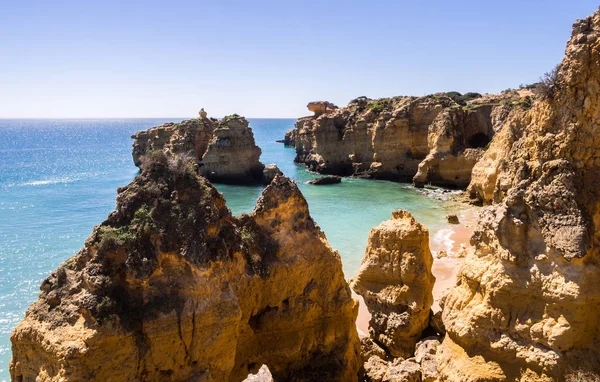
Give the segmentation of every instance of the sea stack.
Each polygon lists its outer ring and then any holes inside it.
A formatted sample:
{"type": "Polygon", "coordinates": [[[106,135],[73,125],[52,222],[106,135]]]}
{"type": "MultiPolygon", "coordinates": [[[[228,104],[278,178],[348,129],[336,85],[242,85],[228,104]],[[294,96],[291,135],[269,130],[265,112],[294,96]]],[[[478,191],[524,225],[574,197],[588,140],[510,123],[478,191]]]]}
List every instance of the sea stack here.
{"type": "Polygon", "coordinates": [[[144,156],[150,155],[157,150],[173,155],[187,155],[193,157],[198,163],[201,174],[211,181],[218,183],[268,183],[269,179],[265,178],[263,171],[265,167],[260,161],[261,150],[255,143],[254,136],[248,122],[244,117],[234,114],[217,121],[207,118],[207,114],[202,108],[199,113],[199,118],[176,123],[169,123],[136,133],[132,137],[134,141],[132,154],[135,165],[140,166],[144,156]]]}

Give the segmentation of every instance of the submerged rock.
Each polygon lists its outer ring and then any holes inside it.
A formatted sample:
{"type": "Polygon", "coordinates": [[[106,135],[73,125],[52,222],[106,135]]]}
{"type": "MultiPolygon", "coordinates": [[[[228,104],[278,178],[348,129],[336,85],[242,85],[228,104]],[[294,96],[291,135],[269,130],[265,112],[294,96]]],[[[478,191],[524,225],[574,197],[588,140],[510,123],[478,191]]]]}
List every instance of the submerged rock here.
{"type": "Polygon", "coordinates": [[[416,342],[420,339],[422,331],[428,326],[430,308],[433,302],[432,290],[435,279],[431,272],[433,260],[429,247],[429,237],[428,230],[416,221],[409,212],[401,210],[393,211],[393,218],[372,229],[369,235],[369,240],[365,255],[357,276],[352,283],[352,288],[363,297],[371,315],[369,330],[371,337],[380,344],[394,357],[412,357],[416,342]]]}
{"type": "Polygon", "coordinates": [[[336,184],[341,183],[341,177],[337,176],[324,176],[326,177],[321,177],[308,181],[309,184],[316,185],[325,185],[336,184]]]}
{"type": "Polygon", "coordinates": [[[261,150],[255,143],[253,133],[246,119],[235,114],[218,121],[207,118],[206,113],[202,108],[199,118],[176,123],[169,123],[136,133],[132,137],[134,141],[132,154],[134,162],[139,168],[142,164],[143,158],[156,151],[160,151],[176,155],[187,155],[193,157],[199,164],[201,174],[213,182],[232,183],[269,183],[263,176],[264,165],[260,161],[261,150]]]}
{"type": "Polygon", "coordinates": [[[270,164],[266,166],[265,167],[263,171],[263,178],[265,182],[269,183],[278,175],[283,175],[283,174],[276,164],[270,164]]]}
{"type": "Polygon", "coordinates": [[[278,174],[263,192],[252,214],[232,216],[219,192],[197,173],[196,164],[181,157],[169,157],[163,154],[143,163],[141,175],[119,190],[116,209],[91,235],[79,253],[64,263],[42,283],[40,296],[11,335],[13,356],[10,371],[12,380],[69,381],[94,379],[116,381],[151,380],[157,381],[174,380],[239,381],[257,370],[258,365],[267,364],[275,380],[357,380],[360,347],[355,324],[358,308],[344,279],[339,255],[329,246],[324,235],[309,215],[308,205],[294,182],[278,174]]]}
{"type": "Polygon", "coordinates": [[[455,214],[450,214],[446,215],[446,221],[451,224],[459,224],[460,222],[458,216],[455,214]]]}

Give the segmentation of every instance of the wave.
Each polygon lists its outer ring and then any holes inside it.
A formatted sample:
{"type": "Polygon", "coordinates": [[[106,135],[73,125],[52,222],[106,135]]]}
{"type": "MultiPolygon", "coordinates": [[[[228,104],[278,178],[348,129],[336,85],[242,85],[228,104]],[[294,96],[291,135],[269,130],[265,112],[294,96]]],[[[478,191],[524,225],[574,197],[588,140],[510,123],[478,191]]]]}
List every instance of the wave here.
{"type": "Polygon", "coordinates": [[[443,228],[438,230],[437,230],[433,237],[432,242],[432,247],[437,250],[443,250],[450,254],[453,249],[455,241],[451,239],[451,237],[455,231],[451,228],[443,228]]]}
{"type": "Polygon", "coordinates": [[[49,185],[53,184],[70,183],[76,181],[76,179],[74,179],[66,177],[67,178],[52,179],[42,180],[32,181],[20,184],[20,186],[38,186],[49,185]]]}
{"type": "Polygon", "coordinates": [[[88,178],[100,175],[102,173],[96,172],[91,172],[87,173],[80,173],[69,176],[37,180],[33,180],[21,183],[16,183],[8,184],[5,188],[20,187],[35,187],[51,185],[60,184],[66,184],[76,182],[88,178]]]}

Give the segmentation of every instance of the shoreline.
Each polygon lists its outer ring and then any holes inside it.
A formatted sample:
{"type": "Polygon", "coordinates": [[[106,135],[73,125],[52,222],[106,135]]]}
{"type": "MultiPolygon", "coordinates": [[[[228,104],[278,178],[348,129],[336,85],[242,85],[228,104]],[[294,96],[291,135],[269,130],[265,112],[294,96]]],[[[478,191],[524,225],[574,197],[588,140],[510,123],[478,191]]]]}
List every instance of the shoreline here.
{"type": "MultiPolygon", "coordinates": [[[[430,248],[433,256],[432,273],[436,279],[433,290],[433,295],[434,301],[431,309],[435,312],[440,310],[439,302],[441,298],[449,288],[455,286],[457,278],[458,272],[464,260],[464,256],[460,257],[457,254],[464,251],[469,252],[472,248],[470,242],[470,238],[472,234],[479,215],[479,207],[469,206],[457,212],[460,222],[459,224],[446,224],[445,226],[430,236],[430,248]],[[438,251],[446,251],[447,256],[443,258],[437,258],[438,251]],[[448,235],[438,235],[443,230],[448,235]]],[[[368,336],[369,321],[371,317],[363,298],[359,295],[352,291],[353,296],[359,301],[359,310],[356,322],[357,329],[360,336],[368,336]]],[[[458,203],[457,209],[465,206],[464,203],[458,203]]]]}

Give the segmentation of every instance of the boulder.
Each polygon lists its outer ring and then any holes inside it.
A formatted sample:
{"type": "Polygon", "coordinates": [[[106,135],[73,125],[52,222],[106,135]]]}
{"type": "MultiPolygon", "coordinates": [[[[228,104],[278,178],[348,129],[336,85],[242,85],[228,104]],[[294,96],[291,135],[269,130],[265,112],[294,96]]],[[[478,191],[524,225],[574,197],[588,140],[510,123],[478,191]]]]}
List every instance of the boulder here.
{"type": "Polygon", "coordinates": [[[398,359],[393,362],[389,367],[387,372],[381,381],[385,382],[421,382],[421,366],[413,359],[415,358],[411,358],[406,360],[398,359]]]}
{"type": "Polygon", "coordinates": [[[421,382],[435,382],[439,381],[439,373],[437,369],[437,360],[435,356],[436,355],[426,354],[421,360],[420,364],[421,368],[421,382]]]}
{"type": "Polygon", "coordinates": [[[361,352],[363,359],[368,360],[372,356],[376,356],[384,360],[387,360],[387,355],[384,349],[376,343],[368,336],[360,336],[361,348],[361,352]]]}
{"type": "Polygon", "coordinates": [[[379,357],[374,355],[368,358],[364,365],[364,369],[365,379],[369,381],[376,382],[381,382],[388,371],[388,362],[379,357]]]}
{"type": "Polygon", "coordinates": [[[283,175],[283,174],[279,168],[274,164],[270,164],[266,166],[265,167],[263,171],[263,177],[265,184],[270,184],[273,179],[278,175],[283,175]]]}
{"type": "Polygon", "coordinates": [[[307,106],[308,110],[312,112],[317,116],[330,112],[335,111],[333,110],[338,109],[338,107],[332,103],[327,101],[312,101],[314,102],[309,102],[307,106]]]}
{"type": "Polygon", "coordinates": [[[425,355],[436,355],[437,349],[440,344],[440,339],[437,337],[427,337],[420,341],[416,345],[415,352],[414,354],[416,362],[421,363],[421,361],[425,355]]]}
{"type": "Polygon", "coordinates": [[[455,214],[449,214],[447,215],[446,216],[446,221],[451,224],[460,224],[458,216],[455,214]]]}
{"type": "Polygon", "coordinates": [[[371,230],[366,252],[357,275],[351,284],[354,291],[363,297],[371,315],[369,326],[370,335],[394,357],[408,357],[413,354],[415,345],[421,336],[422,331],[428,326],[430,308],[433,302],[432,290],[435,279],[431,272],[433,260],[429,247],[429,237],[428,230],[416,221],[408,211],[398,210],[393,212],[392,219],[384,222],[371,230]]]}

